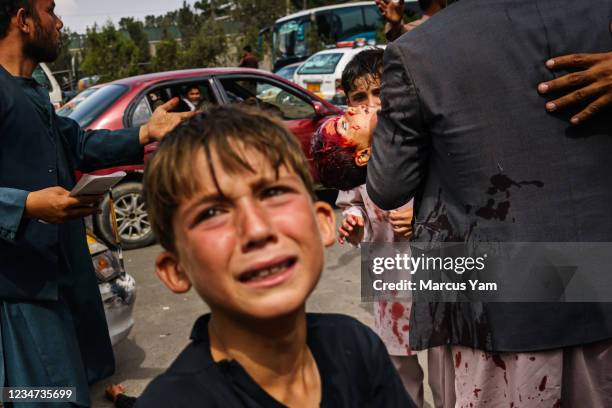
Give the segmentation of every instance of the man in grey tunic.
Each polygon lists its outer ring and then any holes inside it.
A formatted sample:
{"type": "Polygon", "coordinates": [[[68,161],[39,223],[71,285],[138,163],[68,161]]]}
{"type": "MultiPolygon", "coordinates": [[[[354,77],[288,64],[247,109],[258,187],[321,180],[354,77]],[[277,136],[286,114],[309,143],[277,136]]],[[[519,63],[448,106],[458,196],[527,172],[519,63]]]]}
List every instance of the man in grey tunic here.
{"type": "MultiPolygon", "coordinates": [[[[0,269],[0,387],[76,387],[76,406],[90,406],[88,384],[110,375],[114,370],[114,360],[99,291],[85,239],[85,231],[82,218],[97,211],[93,206],[100,197],[89,198],[69,197],[69,190],[75,185],[74,170],[89,171],[99,168],[143,162],[143,145],[160,139],[191,114],[172,114],[167,112],[178,102],[174,100],[156,110],[149,123],[140,128],[117,131],[84,131],[71,119],[57,117],[50,103],[48,92],[30,77],[39,62],[52,61],[57,57],[62,22],[55,14],[53,0],[3,0],[0,6],[0,258],[2,262],[0,269]]],[[[70,405],[65,403],[43,405],[47,407],[70,405]]]]}

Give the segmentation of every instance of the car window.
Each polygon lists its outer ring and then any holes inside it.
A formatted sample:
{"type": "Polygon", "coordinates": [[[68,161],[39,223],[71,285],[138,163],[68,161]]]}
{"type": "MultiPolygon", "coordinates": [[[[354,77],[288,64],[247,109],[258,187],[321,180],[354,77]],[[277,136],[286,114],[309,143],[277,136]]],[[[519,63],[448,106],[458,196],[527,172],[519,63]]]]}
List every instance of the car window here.
{"type": "Polygon", "coordinates": [[[32,74],[32,78],[40,85],[50,91],[52,87],[49,80],[46,75],[42,68],[41,69],[40,65],[35,68],[35,69],[32,74]]]}
{"type": "Polygon", "coordinates": [[[152,114],[151,106],[150,106],[149,102],[146,97],[142,97],[136,106],[132,115],[132,120],[131,127],[138,127],[143,125],[148,122],[152,114]]]}
{"type": "Polygon", "coordinates": [[[287,66],[282,68],[276,72],[276,74],[290,81],[293,81],[293,75],[298,67],[298,66],[293,65],[295,66],[287,66]]]}
{"type": "Polygon", "coordinates": [[[59,109],[56,113],[60,116],[66,117],[70,117],[70,116],[86,98],[90,96],[100,88],[89,88],[82,91],[76,96],[59,109]]]}
{"type": "Polygon", "coordinates": [[[289,88],[268,81],[252,78],[247,79],[237,78],[222,78],[220,81],[231,103],[237,103],[254,106],[258,106],[261,109],[277,116],[284,120],[293,120],[309,118],[315,116],[315,111],[310,101],[306,100],[292,92],[289,88]]]}
{"type": "Polygon", "coordinates": [[[121,97],[128,89],[126,85],[112,84],[102,86],[102,87],[77,105],[73,112],[67,116],[73,119],[82,127],[87,127],[121,97]]]}
{"type": "Polygon", "coordinates": [[[178,97],[179,101],[177,106],[172,112],[186,112],[196,110],[204,110],[210,106],[216,104],[216,99],[207,80],[185,84],[175,84],[168,86],[153,88],[147,91],[145,95],[141,97],[136,104],[131,116],[131,126],[140,126],[146,123],[150,118],[155,109],[174,97],[178,97]]]}
{"type": "Polygon", "coordinates": [[[337,65],[343,55],[342,53],[323,53],[319,54],[316,54],[310,57],[298,70],[298,74],[333,74],[335,71],[337,65]]]}

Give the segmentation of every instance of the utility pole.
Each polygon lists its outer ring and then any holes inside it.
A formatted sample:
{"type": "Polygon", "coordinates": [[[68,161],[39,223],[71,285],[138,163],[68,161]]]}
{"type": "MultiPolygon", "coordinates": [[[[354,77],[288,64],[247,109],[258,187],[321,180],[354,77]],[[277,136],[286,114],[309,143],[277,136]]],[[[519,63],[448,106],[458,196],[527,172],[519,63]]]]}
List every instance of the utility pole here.
{"type": "Polygon", "coordinates": [[[303,0],[303,8],[305,11],[308,7],[308,0],[303,0]]]}

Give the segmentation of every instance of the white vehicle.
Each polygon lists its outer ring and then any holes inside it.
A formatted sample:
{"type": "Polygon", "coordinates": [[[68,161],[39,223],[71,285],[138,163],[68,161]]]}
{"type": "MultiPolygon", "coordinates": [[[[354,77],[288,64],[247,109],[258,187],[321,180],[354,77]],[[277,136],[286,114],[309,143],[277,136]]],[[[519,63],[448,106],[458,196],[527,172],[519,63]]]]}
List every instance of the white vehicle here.
{"type": "Polygon", "coordinates": [[[56,110],[61,106],[63,96],[61,88],[50,69],[45,63],[41,63],[33,72],[32,77],[42,86],[46,88],[49,92],[50,100],[56,110]]]}
{"type": "MultiPolygon", "coordinates": [[[[278,19],[273,26],[260,31],[260,36],[272,30],[272,57],[275,71],[286,65],[296,62],[303,61],[314,53],[309,48],[309,38],[313,36],[323,40],[326,46],[346,41],[352,41],[362,37],[367,41],[374,41],[377,37],[377,32],[384,26],[384,21],[374,1],[353,1],[345,3],[323,6],[300,11],[278,19]]],[[[422,13],[416,0],[406,0],[404,4],[404,17],[406,22],[422,17],[422,13]]]]}
{"type": "Polygon", "coordinates": [[[103,305],[112,344],[115,345],[127,337],[134,324],[133,314],[136,292],[135,280],[132,276],[125,272],[117,255],[99,240],[88,229],[87,234],[87,241],[94,268],[103,305]]]}
{"type": "Polygon", "coordinates": [[[296,72],[294,76],[294,82],[323,98],[330,101],[335,95],[341,91],[341,78],[343,70],[356,54],[362,51],[376,47],[384,49],[386,46],[364,46],[354,48],[350,45],[349,47],[335,48],[321,51],[308,58],[296,72]]]}

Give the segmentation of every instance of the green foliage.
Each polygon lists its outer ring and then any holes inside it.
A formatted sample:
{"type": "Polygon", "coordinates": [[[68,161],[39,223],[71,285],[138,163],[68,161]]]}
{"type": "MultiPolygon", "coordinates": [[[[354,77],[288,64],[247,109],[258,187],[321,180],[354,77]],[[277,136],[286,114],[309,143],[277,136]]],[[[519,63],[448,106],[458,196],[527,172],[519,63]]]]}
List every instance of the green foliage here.
{"type": "Polygon", "coordinates": [[[119,22],[119,28],[127,32],[130,38],[139,51],[139,63],[147,63],[151,58],[148,41],[144,28],[144,23],[135,20],[131,17],[124,17],[119,22]]]}
{"type": "Polygon", "coordinates": [[[198,15],[195,14],[191,8],[191,6],[184,0],[181,8],[177,12],[176,19],[176,23],[182,35],[183,42],[188,43],[196,36],[199,31],[201,24],[201,20],[198,15]]]}
{"type": "Polygon", "coordinates": [[[153,61],[153,71],[157,72],[178,69],[179,67],[179,61],[178,57],[179,51],[179,46],[176,40],[169,38],[164,38],[156,48],[156,55],[153,61]]]}
{"type": "Polygon", "coordinates": [[[213,20],[208,20],[201,28],[197,36],[193,37],[187,46],[186,45],[180,54],[180,66],[183,68],[200,68],[220,65],[227,50],[226,37],[221,26],[213,20]]]}
{"type": "Polygon", "coordinates": [[[100,75],[102,83],[119,78],[135,75],[139,73],[138,63],[140,58],[140,53],[133,41],[118,31],[112,23],[107,23],[100,31],[96,25],[87,31],[84,56],[81,66],[81,72],[85,75],[100,75]]]}
{"type": "Polygon", "coordinates": [[[78,35],[65,28],[60,34],[61,38],[61,47],[59,55],[57,59],[52,63],[48,64],[52,71],[69,70],[71,69],[72,56],[69,52],[69,46],[72,39],[73,35],[78,35]]]}
{"type": "Polygon", "coordinates": [[[286,14],[286,7],[283,7],[283,1],[275,0],[235,0],[232,16],[235,21],[239,21],[247,27],[251,27],[258,30],[266,27],[272,25],[274,21],[286,14]]]}
{"type": "MultiPolygon", "coordinates": [[[[214,66],[238,60],[244,46],[250,45],[261,60],[269,50],[271,38],[264,38],[263,49],[258,48],[259,31],[272,25],[275,20],[287,14],[301,9],[305,6],[309,8],[346,2],[346,0],[231,0],[232,7],[227,7],[228,0],[196,0],[192,6],[184,0],[179,9],[158,16],[152,15],[146,16],[143,22],[130,17],[124,17],[119,21],[119,31],[110,23],[100,28],[96,26],[88,30],[83,58],[80,70],[83,75],[100,75],[103,81],[133,75],[147,71],[162,71],[186,68],[214,66]],[[181,35],[180,42],[166,34],[162,37],[162,41],[156,45],[155,57],[151,56],[146,29],[154,28],[168,30],[173,27],[177,27],[181,35]],[[240,31],[231,37],[224,33],[222,24],[215,19],[222,16],[230,17],[222,23],[232,27],[227,29],[240,31]]],[[[316,36],[316,30],[309,29],[307,33],[307,44],[312,53],[319,50],[332,40],[316,36]]],[[[70,69],[70,56],[65,49],[53,69],[70,69]]],[[[69,33],[65,33],[67,45],[69,33]]]]}

